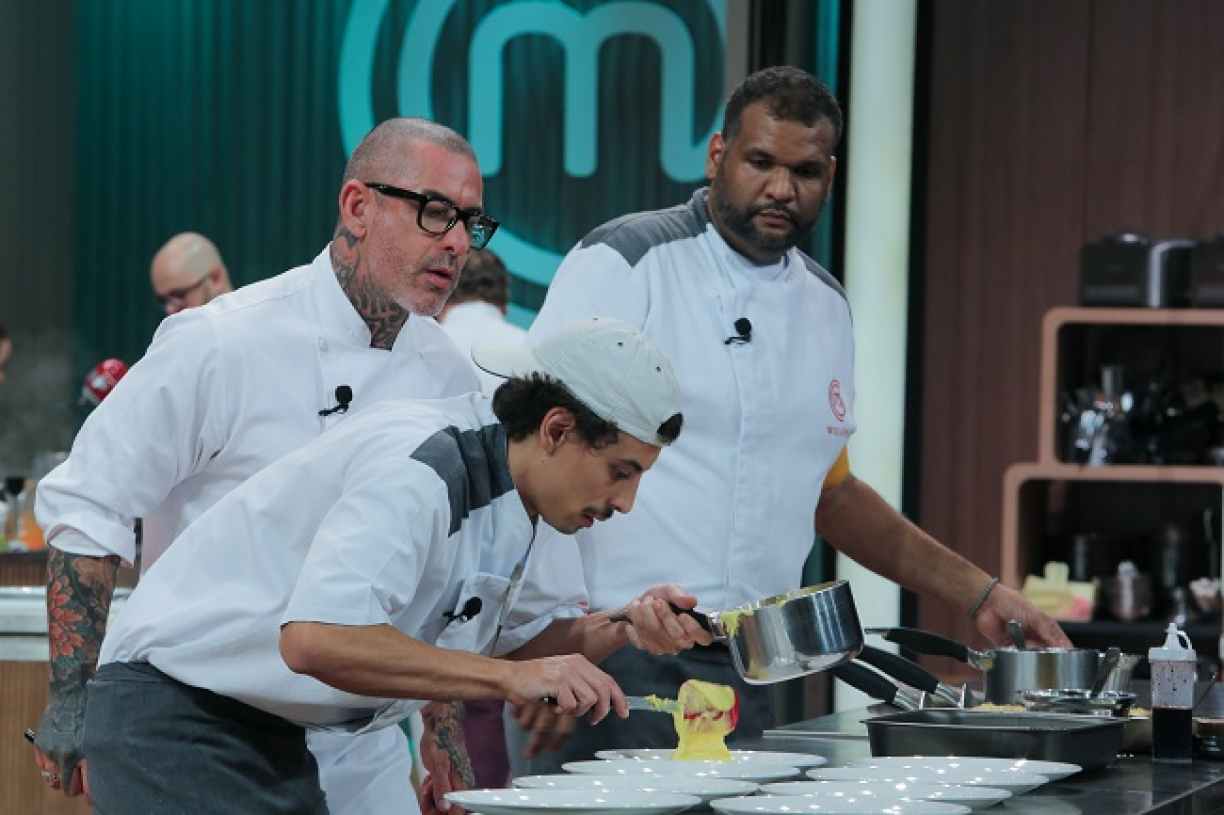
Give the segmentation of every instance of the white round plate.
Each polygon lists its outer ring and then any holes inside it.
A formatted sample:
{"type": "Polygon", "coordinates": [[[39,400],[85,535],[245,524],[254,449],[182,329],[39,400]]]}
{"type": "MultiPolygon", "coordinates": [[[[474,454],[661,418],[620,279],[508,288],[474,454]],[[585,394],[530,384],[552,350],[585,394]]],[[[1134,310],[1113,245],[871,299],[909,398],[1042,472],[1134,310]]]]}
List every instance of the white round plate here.
{"type": "Polygon", "coordinates": [[[950,804],[925,801],[893,799],[871,800],[758,795],[749,797],[718,799],[709,804],[715,811],[729,815],[756,815],[762,813],[793,815],[797,813],[817,813],[821,815],[968,815],[971,811],[968,807],[950,804]]]}
{"type": "Polygon", "coordinates": [[[931,756],[890,756],[859,759],[846,763],[850,766],[958,768],[980,773],[1003,772],[1019,772],[1044,776],[1051,781],[1060,780],[1081,771],[1083,767],[1069,763],[1039,760],[979,757],[931,756]]]}
{"type": "Polygon", "coordinates": [[[705,778],[689,776],[654,776],[647,778],[640,775],[624,775],[614,776],[553,774],[548,775],[524,776],[513,780],[515,787],[535,789],[578,789],[655,791],[696,796],[705,803],[717,798],[751,795],[758,791],[759,785],[753,781],[725,778],[705,778]]]}
{"type": "MultiPolygon", "coordinates": [[[[738,750],[730,750],[732,763],[769,763],[780,764],[801,769],[823,766],[829,761],[826,757],[814,754],[776,751],[738,750]]],[[[641,749],[613,749],[596,751],[595,758],[606,760],[631,759],[646,760],[671,760],[675,749],[663,749],[643,748],[641,749]]]]}
{"type": "Polygon", "coordinates": [[[727,762],[699,761],[645,761],[637,759],[597,760],[564,763],[562,769],[571,773],[594,775],[637,775],[690,776],[714,778],[731,778],[765,783],[790,779],[800,775],[800,770],[793,767],[770,763],[742,764],[727,762]]]}
{"type": "Polygon", "coordinates": [[[1011,797],[1012,793],[1000,788],[943,784],[920,784],[904,782],[875,783],[862,781],[854,782],[819,781],[794,781],[765,784],[759,789],[763,794],[822,797],[851,795],[864,789],[883,797],[923,800],[967,806],[971,809],[983,809],[1011,797]]]}
{"type": "Polygon", "coordinates": [[[1017,772],[976,773],[958,769],[940,769],[925,767],[906,769],[895,767],[840,767],[836,768],[818,768],[806,771],[811,780],[826,781],[869,781],[875,783],[894,782],[951,784],[1000,788],[1017,795],[1027,792],[1046,783],[1048,779],[1044,776],[1017,772]]]}
{"type": "Polygon", "coordinates": [[[567,790],[479,789],[445,794],[448,801],[484,815],[542,815],[556,813],[568,815],[619,815],[630,811],[636,815],[670,815],[700,804],[701,800],[695,796],[668,793],[619,790],[609,793],[596,790],[567,790]]]}

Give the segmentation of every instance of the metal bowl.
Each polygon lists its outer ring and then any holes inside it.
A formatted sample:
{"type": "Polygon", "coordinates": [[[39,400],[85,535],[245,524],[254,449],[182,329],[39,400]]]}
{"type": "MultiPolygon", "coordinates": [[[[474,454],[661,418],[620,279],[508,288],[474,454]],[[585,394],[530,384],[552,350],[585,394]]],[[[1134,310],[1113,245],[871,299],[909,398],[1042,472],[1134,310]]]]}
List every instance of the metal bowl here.
{"type": "Polygon", "coordinates": [[[1094,697],[1089,690],[1067,689],[1028,690],[1021,693],[1021,699],[1027,711],[1034,712],[1059,713],[1121,718],[1127,718],[1136,698],[1136,694],[1122,691],[1103,691],[1094,697]]]}

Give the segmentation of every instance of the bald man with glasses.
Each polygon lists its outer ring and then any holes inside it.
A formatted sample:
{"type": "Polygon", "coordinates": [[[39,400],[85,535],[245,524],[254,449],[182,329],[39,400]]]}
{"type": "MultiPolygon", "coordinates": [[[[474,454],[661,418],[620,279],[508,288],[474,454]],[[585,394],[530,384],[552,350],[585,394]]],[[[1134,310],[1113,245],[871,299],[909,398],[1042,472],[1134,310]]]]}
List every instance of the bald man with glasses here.
{"type": "Polygon", "coordinates": [[[216,297],[233,290],[226,267],[217,248],[208,238],[193,232],[186,232],[173,236],[157,253],[152,260],[150,277],[155,299],[168,316],[187,309],[204,305],[216,297]]]}

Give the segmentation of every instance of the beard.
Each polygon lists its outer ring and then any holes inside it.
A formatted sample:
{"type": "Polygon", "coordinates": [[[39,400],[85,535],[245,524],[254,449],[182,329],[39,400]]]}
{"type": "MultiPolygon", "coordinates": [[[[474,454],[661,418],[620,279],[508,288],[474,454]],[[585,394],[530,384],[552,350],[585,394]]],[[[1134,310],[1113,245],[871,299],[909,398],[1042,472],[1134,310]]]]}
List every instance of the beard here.
{"type": "Polygon", "coordinates": [[[723,226],[744,243],[762,252],[781,254],[809,239],[823,208],[823,204],[810,221],[802,221],[796,212],[783,205],[767,205],[739,207],[734,204],[728,190],[728,186],[720,171],[712,180],[710,197],[712,209],[723,226]],[[758,229],[754,222],[755,216],[764,212],[775,212],[786,215],[793,227],[786,233],[765,233],[758,229]]]}

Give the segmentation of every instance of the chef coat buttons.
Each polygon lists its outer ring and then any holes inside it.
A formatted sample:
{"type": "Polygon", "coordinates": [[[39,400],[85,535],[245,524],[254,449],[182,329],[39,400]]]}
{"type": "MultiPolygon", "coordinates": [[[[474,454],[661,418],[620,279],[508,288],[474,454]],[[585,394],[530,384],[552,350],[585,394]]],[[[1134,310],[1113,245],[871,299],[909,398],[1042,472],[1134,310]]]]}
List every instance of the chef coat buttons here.
{"type": "Polygon", "coordinates": [[[317,341],[318,349],[323,352],[326,352],[328,349],[328,343],[326,337],[319,337],[317,341]]]}

